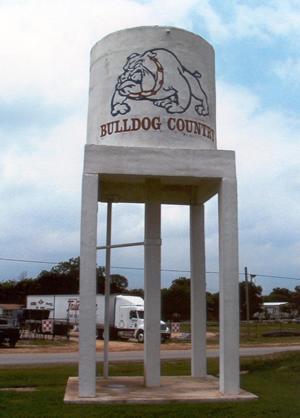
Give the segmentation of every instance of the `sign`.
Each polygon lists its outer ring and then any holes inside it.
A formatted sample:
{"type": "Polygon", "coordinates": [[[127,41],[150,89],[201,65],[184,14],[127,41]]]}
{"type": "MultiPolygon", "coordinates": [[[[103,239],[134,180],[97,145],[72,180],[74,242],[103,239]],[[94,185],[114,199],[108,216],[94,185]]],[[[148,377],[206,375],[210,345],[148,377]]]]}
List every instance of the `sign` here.
{"type": "Polygon", "coordinates": [[[48,333],[52,334],[53,332],[53,320],[52,320],[46,319],[48,320],[42,320],[42,333],[48,333]]]}

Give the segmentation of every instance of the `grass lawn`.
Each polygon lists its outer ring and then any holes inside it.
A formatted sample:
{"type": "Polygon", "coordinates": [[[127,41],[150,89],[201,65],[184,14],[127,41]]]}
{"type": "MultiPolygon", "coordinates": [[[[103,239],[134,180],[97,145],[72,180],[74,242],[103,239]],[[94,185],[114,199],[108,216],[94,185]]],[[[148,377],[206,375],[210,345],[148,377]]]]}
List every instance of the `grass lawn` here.
{"type": "MultiPolygon", "coordinates": [[[[240,403],[196,404],[144,405],[118,405],[114,406],[88,405],[63,405],[63,399],[67,377],[77,375],[77,366],[48,366],[34,367],[30,366],[16,367],[0,367],[0,388],[20,388],[30,387],[36,389],[31,392],[0,391],[0,417],[6,418],[61,417],[79,418],[102,417],[126,417],[130,418],[139,417],[145,418],[150,417],[178,417],[245,418],[296,418],[300,417],[300,353],[288,353],[265,358],[254,358],[242,359],[241,366],[243,372],[241,376],[241,386],[245,389],[256,394],[260,397],[258,401],[240,403]]],[[[163,361],[162,366],[162,375],[189,375],[189,361],[163,361]]],[[[110,375],[139,375],[143,373],[142,364],[133,363],[127,364],[123,363],[110,365],[110,375]]],[[[218,364],[216,359],[209,359],[209,373],[216,375],[218,371],[218,364]]]]}
{"type": "MultiPolygon", "coordinates": [[[[285,332],[290,331],[300,333],[300,323],[281,321],[252,321],[248,324],[243,320],[240,324],[240,345],[275,344],[300,344],[300,335],[296,336],[288,336],[284,335],[280,336],[265,336],[264,333],[277,332],[285,332]]],[[[210,337],[207,344],[218,344],[219,340],[219,326],[217,322],[207,322],[207,331],[217,335],[214,337],[210,337]]],[[[181,332],[190,332],[190,323],[181,323],[181,332]]]]}

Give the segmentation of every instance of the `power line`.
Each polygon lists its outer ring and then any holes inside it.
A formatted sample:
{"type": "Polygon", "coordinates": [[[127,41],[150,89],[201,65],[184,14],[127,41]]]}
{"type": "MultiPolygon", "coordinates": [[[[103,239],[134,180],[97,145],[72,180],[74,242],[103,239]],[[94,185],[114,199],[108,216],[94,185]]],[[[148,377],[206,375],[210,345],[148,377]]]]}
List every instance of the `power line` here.
{"type": "MultiPolygon", "coordinates": [[[[300,278],[299,278],[284,276],[268,275],[262,274],[255,274],[256,277],[271,278],[280,279],[293,280],[300,281],[300,278]]],[[[113,266],[111,267],[115,269],[132,270],[144,270],[144,268],[142,267],[137,267],[117,266],[113,266]]],[[[190,273],[190,270],[170,269],[161,269],[161,271],[166,272],[186,273],[190,273]]],[[[206,274],[219,274],[219,272],[217,271],[206,271],[206,274]]],[[[242,272],[238,274],[241,276],[244,276],[244,272],[242,272]]]]}
{"type": "Polygon", "coordinates": [[[44,264],[55,265],[59,263],[60,262],[54,261],[50,261],[34,260],[18,259],[10,258],[6,258],[0,257],[0,261],[4,261],[19,262],[29,263],[44,264]]]}
{"type": "MultiPolygon", "coordinates": [[[[44,264],[55,265],[61,263],[57,261],[50,261],[34,260],[18,259],[10,258],[6,258],[0,257],[0,261],[20,262],[31,263],[44,264]]],[[[145,267],[139,267],[119,266],[112,266],[110,267],[115,269],[132,270],[139,270],[143,271],[145,267]]],[[[170,269],[161,269],[161,271],[170,272],[186,273],[190,273],[190,270],[170,269]]],[[[207,271],[206,273],[211,274],[218,274],[218,272],[211,272],[207,271]]]]}
{"type": "MultiPolygon", "coordinates": [[[[144,267],[136,267],[118,266],[113,266],[111,267],[115,269],[132,270],[144,270],[144,267]]],[[[166,272],[186,273],[190,273],[190,270],[171,269],[163,269],[162,267],[161,271],[166,272]]],[[[207,274],[217,274],[220,272],[214,271],[206,271],[207,274]]]]}
{"type": "MultiPolygon", "coordinates": [[[[0,261],[16,262],[31,263],[41,264],[56,265],[60,263],[60,261],[50,261],[38,260],[24,259],[8,258],[0,257],[0,261]]],[[[280,279],[289,280],[300,281],[300,278],[296,277],[284,276],[261,274],[254,274],[256,277],[280,279]]],[[[141,267],[119,266],[111,266],[112,269],[135,270],[143,271],[145,268],[141,267]]],[[[190,270],[180,269],[169,269],[161,269],[161,271],[165,272],[186,273],[190,273],[190,270]]],[[[206,274],[219,274],[219,271],[206,271],[206,274]]],[[[244,272],[238,274],[241,276],[244,276],[244,272]]]]}
{"type": "Polygon", "coordinates": [[[282,279],[289,280],[293,280],[300,281],[300,278],[291,277],[285,276],[266,275],[262,274],[258,274],[254,275],[257,277],[270,278],[282,279]]]}

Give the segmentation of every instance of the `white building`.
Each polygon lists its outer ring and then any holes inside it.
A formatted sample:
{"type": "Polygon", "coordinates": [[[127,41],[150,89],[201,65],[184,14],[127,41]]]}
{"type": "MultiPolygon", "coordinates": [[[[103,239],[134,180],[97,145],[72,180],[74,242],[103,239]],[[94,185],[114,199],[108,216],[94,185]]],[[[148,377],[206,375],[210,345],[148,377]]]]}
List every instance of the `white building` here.
{"type": "Polygon", "coordinates": [[[282,306],[287,304],[289,302],[266,302],[262,304],[266,315],[268,319],[281,319],[283,315],[282,316],[282,312],[281,308],[282,306]]]}

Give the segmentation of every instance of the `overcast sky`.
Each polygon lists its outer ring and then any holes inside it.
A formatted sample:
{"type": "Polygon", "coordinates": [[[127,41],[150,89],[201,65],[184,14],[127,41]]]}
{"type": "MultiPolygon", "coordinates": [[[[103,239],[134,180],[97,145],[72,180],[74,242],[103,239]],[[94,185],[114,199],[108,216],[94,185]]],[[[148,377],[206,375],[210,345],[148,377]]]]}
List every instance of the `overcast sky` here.
{"type": "MultiPolygon", "coordinates": [[[[253,0],[249,1],[193,0],[0,0],[0,134],[1,140],[0,167],[0,231],[0,257],[5,258],[48,261],[62,261],[78,255],[83,148],[86,138],[86,129],[90,50],[94,43],[109,33],[122,28],[145,25],[172,25],[192,31],[202,36],[214,46],[216,54],[217,102],[217,127],[218,149],[236,150],[239,202],[240,272],[246,265],[252,274],[300,277],[300,51],[300,2],[296,0],[253,0]]],[[[162,264],[163,269],[189,270],[188,207],[164,206],[162,224],[163,251],[162,264]]],[[[119,205],[113,206],[113,243],[143,240],[143,205],[119,205]]],[[[207,271],[218,271],[217,216],[216,198],[206,204],[206,235],[207,271]]],[[[0,280],[33,276],[52,265],[0,261],[0,280]]],[[[143,252],[142,248],[113,250],[112,266],[143,267],[143,252]]],[[[277,286],[294,288],[300,281],[257,277],[265,292],[277,286]]],[[[112,272],[124,274],[129,278],[130,287],[143,287],[143,271],[116,269],[112,272]]],[[[105,204],[99,206],[99,244],[105,240],[105,204]]],[[[189,273],[162,272],[162,285],[166,286],[175,278],[189,273]]],[[[207,277],[208,290],[217,290],[217,275],[209,273],[207,277]]],[[[99,263],[103,265],[103,257],[99,255],[99,263]]]]}

